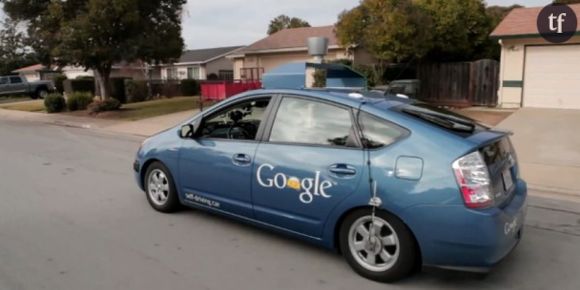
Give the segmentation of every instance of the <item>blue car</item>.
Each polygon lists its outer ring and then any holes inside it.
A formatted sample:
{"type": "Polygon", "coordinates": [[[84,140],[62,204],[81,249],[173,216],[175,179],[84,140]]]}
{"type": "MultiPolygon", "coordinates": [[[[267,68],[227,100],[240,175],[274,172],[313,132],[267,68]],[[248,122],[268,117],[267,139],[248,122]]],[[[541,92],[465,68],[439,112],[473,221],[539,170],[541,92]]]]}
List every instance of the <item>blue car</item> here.
{"type": "Polygon", "coordinates": [[[134,166],[136,180],[154,209],[168,214],[184,206],[211,211],[339,251],[354,270],[364,277],[381,282],[392,282],[406,277],[421,265],[468,271],[487,271],[510,253],[521,239],[526,211],[527,185],[520,177],[516,155],[509,139],[509,133],[493,130],[465,117],[412,100],[361,93],[300,89],[264,89],[244,93],[217,104],[181,125],[145,140],[138,152],[134,166]]]}

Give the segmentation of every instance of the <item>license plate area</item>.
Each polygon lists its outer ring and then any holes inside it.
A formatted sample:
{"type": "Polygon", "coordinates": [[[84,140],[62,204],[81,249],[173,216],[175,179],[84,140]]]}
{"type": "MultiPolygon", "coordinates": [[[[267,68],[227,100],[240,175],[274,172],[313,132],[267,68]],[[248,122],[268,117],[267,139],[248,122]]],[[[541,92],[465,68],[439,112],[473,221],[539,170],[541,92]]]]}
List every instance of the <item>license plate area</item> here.
{"type": "Polygon", "coordinates": [[[505,192],[509,192],[512,188],[514,184],[513,181],[513,179],[511,171],[508,167],[507,169],[503,170],[501,174],[505,192]]]}

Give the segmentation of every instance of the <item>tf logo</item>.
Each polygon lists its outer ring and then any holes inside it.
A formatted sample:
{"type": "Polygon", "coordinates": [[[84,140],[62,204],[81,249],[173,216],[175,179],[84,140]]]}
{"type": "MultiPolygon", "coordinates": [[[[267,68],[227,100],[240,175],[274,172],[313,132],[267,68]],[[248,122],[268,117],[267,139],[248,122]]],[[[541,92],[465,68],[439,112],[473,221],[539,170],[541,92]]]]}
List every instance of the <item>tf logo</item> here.
{"type": "Polygon", "coordinates": [[[537,23],[537,29],[541,36],[548,41],[554,43],[562,43],[568,41],[576,32],[578,20],[576,14],[569,6],[562,4],[551,4],[542,9],[538,16],[537,23]]]}

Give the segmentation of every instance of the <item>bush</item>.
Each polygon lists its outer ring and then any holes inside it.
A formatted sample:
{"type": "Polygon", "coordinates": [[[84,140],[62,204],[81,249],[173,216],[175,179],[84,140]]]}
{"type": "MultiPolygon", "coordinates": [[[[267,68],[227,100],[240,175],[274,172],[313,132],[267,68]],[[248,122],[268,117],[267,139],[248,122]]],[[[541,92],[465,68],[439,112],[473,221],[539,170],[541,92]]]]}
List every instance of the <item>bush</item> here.
{"type": "Polygon", "coordinates": [[[66,104],[65,98],[60,94],[56,93],[47,96],[44,100],[44,104],[47,112],[50,113],[58,113],[64,111],[66,104]]]}
{"type": "Polygon", "coordinates": [[[145,81],[126,80],[125,82],[125,86],[127,101],[130,103],[134,103],[146,101],[148,98],[148,91],[147,82],[145,81]]]}
{"type": "Polygon", "coordinates": [[[69,111],[86,110],[88,106],[93,100],[93,95],[89,92],[72,92],[74,93],[68,95],[67,98],[67,107],[69,111]]]}
{"type": "Polygon", "coordinates": [[[117,99],[111,98],[107,99],[103,101],[101,100],[97,100],[91,103],[88,107],[89,112],[92,114],[96,114],[102,112],[110,111],[114,111],[120,109],[121,105],[121,104],[117,99]]]}
{"type": "Polygon", "coordinates": [[[64,81],[67,80],[67,76],[66,75],[58,74],[60,75],[56,75],[53,80],[57,91],[58,93],[63,94],[65,90],[64,89],[64,81]]]}
{"type": "Polygon", "coordinates": [[[196,80],[190,79],[186,79],[181,81],[181,91],[183,96],[196,96],[200,94],[200,85],[198,81],[196,80]]]}

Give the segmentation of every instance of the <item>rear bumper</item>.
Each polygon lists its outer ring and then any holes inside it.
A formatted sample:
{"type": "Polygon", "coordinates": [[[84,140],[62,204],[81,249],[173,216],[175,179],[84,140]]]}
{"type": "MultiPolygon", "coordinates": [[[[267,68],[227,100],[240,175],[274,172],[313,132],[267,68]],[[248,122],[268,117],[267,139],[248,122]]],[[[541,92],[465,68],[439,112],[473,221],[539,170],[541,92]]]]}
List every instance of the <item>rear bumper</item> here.
{"type": "Polygon", "coordinates": [[[502,208],[492,208],[484,210],[471,210],[461,206],[428,206],[411,209],[408,215],[416,215],[411,220],[410,226],[417,237],[421,249],[424,265],[433,266],[444,268],[468,270],[472,269],[477,272],[481,272],[492,267],[508,255],[517,245],[522,237],[527,208],[527,184],[520,179],[516,186],[516,191],[512,200],[502,208]]]}

